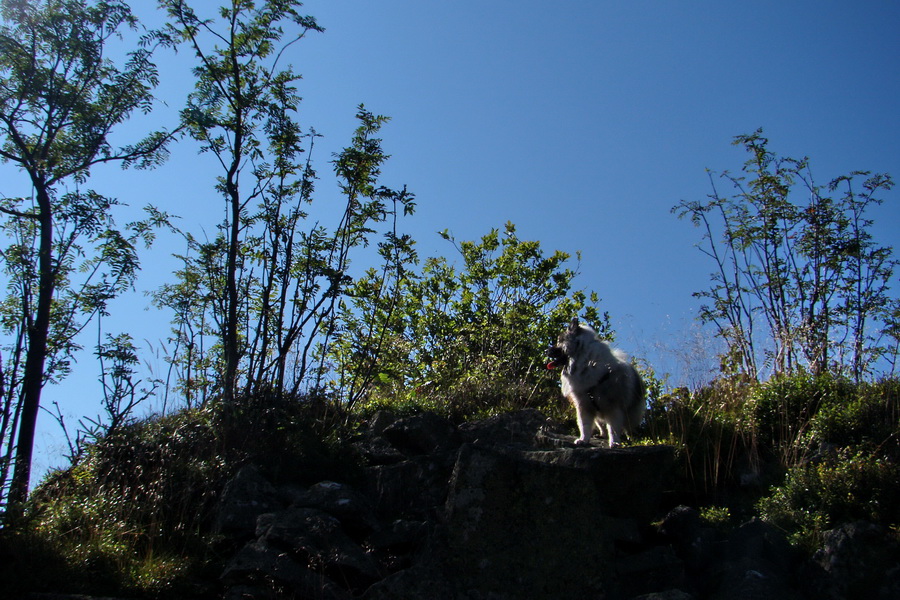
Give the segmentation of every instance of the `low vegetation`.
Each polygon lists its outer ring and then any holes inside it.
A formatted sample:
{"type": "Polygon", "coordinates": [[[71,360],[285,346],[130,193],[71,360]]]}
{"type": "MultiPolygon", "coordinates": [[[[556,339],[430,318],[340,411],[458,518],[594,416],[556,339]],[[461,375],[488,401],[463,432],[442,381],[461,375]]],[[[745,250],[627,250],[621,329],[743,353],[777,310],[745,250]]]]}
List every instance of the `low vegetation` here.
{"type": "MultiPolygon", "coordinates": [[[[160,597],[205,595],[221,569],[221,543],[211,527],[211,509],[226,480],[246,461],[256,458],[273,481],[310,484],[327,477],[358,482],[360,464],[343,443],[376,406],[409,413],[435,408],[460,420],[484,416],[483,397],[461,395],[455,403],[441,407],[424,395],[420,404],[414,395],[360,406],[352,413],[341,413],[323,399],[269,396],[238,399],[234,404],[218,403],[132,423],[90,445],[76,463],[47,477],[33,494],[24,520],[0,533],[5,568],[16,569],[16,576],[0,572],[0,579],[10,592],[64,589],[74,592],[160,597]],[[24,561],[33,567],[17,569],[24,561]]],[[[900,381],[855,384],[844,379],[800,374],[757,384],[723,378],[696,392],[681,390],[654,398],[642,431],[631,440],[633,444],[670,443],[678,448],[681,468],[676,481],[676,501],[702,507],[703,519],[721,529],[758,515],[784,529],[798,546],[810,552],[819,546],[822,533],[844,522],[864,520],[890,527],[900,526],[900,509],[895,500],[900,494],[900,381]]],[[[557,414],[574,430],[574,423],[560,402],[557,414]]],[[[518,405],[510,402],[509,409],[527,406],[527,396],[518,405]]]]}
{"type": "Polygon", "coordinates": [[[734,515],[746,518],[757,515],[782,527],[794,541],[810,550],[817,547],[822,533],[840,523],[861,519],[892,527],[900,526],[900,509],[891,499],[897,497],[900,451],[900,382],[895,379],[856,384],[841,377],[803,373],[778,377],[764,383],[751,383],[736,377],[721,379],[693,393],[683,389],[662,396],[652,404],[643,433],[652,441],[670,443],[679,448],[683,470],[677,492],[691,504],[724,507],[734,515]]]}
{"type": "Polygon", "coordinates": [[[24,519],[0,531],[0,551],[8,558],[0,569],[0,582],[12,595],[25,591],[53,591],[63,588],[72,592],[150,597],[194,596],[203,591],[203,581],[215,581],[221,566],[217,560],[218,542],[211,524],[212,508],[225,483],[240,465],[252,460],[260,461],[273,481],[310,485],[327,477],[356,482],[359,466],[342,451],[339,435],[346,430],[327,405],[317,399],[263,395],[229,403],[211,403],[201,409],[186,409],[167,416],[135,421],[88,446],[80,459],[67,468],[51,473],[32,494],[24,519]]]}

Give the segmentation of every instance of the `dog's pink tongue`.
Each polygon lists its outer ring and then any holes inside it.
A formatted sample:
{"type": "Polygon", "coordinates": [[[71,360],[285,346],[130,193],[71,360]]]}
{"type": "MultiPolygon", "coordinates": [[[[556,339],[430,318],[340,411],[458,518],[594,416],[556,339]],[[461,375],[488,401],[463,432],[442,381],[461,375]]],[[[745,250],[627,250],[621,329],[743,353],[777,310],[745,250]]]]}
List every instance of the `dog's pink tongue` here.
{"type": "Polygon", "coordinates": [[[555,368],[553,362],[551,362],[547,364],[547,368],[548,370],[552,370],[555,368]]]}

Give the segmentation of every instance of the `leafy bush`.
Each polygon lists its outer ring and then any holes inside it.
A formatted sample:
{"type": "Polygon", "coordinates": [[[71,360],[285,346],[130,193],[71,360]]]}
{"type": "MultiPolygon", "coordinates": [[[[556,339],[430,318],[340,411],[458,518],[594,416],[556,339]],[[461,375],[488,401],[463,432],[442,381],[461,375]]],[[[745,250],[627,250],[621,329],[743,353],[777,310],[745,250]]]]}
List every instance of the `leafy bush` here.
{"type": "Polygon", "coordinates": [[[348,387],[342,381],[357,380],[360,368],[370,371],[369,385],[347,403],[382,406],[393,404],[434,407],[452,417],[484,416],[513,408],[532,407],[555,412],[559,397],[558,378],[546,372],[546,348],[576,314],[605,337],[611,337],[608,316],[599,314],[597,294],[571,289],[575,271],[565,267],[568,254],[558,251],[546,256],[537,241],[520,240],[513,224],[508,222],[502,235],[496,228],[477,241],[456,242],[446,231],[442,235],[455,246],[464,264],[458,268],[443,258],[426,259],[420,274],[405,273],[404,292],[398,296],[381,295],[376,273],[358,281],[350,303],[344,303],[342,320],[346,325],[331,351],[340,379],[332,386],[338,390],[348,387]],[[370,343],[372,339],[382,340],[377,346],[370,343]]]}
{"type": "Polygon", "coordinates": [[[728,507],[709,506],[700,510],[700,518],[707,524],[720,531],[726,531],[730,529],[732,525],[732,515],[728,507]]]}
{"type": "Polygon", "coordinates": [[[881,456],[876,456],[865,450],[852,450],[848,449],[832,454],[820,462],[796,466],[790,470],[784,484],[774,489],[771,495],[759,501],[758,508],[763,518],[781,527],[790,533],[794,542],[811,549],[816,547],[822,533],[840,523],[865,520],[890,526],[900,524],[900,505],[896,500],[900,495],[900,467],[896,462],[881,456]]]}
{"type": "Polygon", "coordinates": [[[826,374],[816,376],[803,372],[774,377],[762,385],[755,387],[749,398],[754,427],[761,446],[778,459],[783,467],[787,468],[802,460],[808,449],[807,441],[820,411],[839,409],[851,403],[857,392],[858,386],[846,379],[826,374]]]}
{"type": "MultiPolygon", "coordinates": [[[[165,417],[127,424],[89,446],[79,463],[52,474],[33,492],[29,517],[31,533],[43,546],[62,558],[70,573],[63,579],[69,589],[110,594],[124,593],[163,597],[175,593],[190,572],[203,568],[206,557],[207,526],[216,494],[231,471],[221,448],[212,410],[192,410],[165,417]]],[[[34,569],[46,579],[53,580],[53,574],[44,572],[39,562],[34,569]]]]}
{"type": "Polygon", "coordinates": [[[890,379],[879,382],[860,384],[855,395],[823,406],[810,425],[810,436],[812,441],[819,444],[829,444],[842,447],[863,445],[878,449],[896,458],[900,458],[900,390],[900,380],[890,379]]]}
{"type": "Polygon", "coordinates": [[[684,388],[651,399],[643,434],[653,441],[674,444],[679,450],[684,470],[681,492],[706,501],[719,501],[721,494],[746,494],[752,492],[747,482],[779,484],[789,470],[821,454],[823,448],[868,450],[896,460],[900,454],[900,382],[894,379],[872,384],[855,384],[844,378],[827,375],[797,374],[774,378],[764,383],[756,383],[740,376],[721,377],[702,389],[692,392],[684,388]]]}
{"type": "Polygon", "coordinates": [[[761,516],[790,532],[794,542],[811,550],[817,546],[823,532],[845,522],[865,520],[892,526],[900,524],[900,507],[895,500],[900,494],[900,465],[897,461],[900,441],[900,381],[891,379],[875,383],[853,384],[843,379],[824,376],[816,378],[798,376],[777,381],[755,396],[757,422],[764,440],[781,452],[782,464],[787,470],[784,481],[756,504],[761,516]]]}

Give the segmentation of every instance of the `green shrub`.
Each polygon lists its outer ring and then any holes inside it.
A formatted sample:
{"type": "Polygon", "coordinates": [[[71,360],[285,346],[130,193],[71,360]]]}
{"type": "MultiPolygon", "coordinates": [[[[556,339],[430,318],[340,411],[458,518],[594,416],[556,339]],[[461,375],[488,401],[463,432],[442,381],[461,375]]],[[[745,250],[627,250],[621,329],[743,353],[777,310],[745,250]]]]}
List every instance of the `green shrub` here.
{"type": "MultiPolygon", "coordinates": [[[[412,390],[395,392],[390,395],[374,394],[354,406],[353,413],[355,418],[362,420],[380,410],[388,410],[402,416],[426,412],[436,413],[456,423],[486,418],[507,412],[528,408],[540,410],[545,416],[561,422],[570,422],[574,428],[574,412],[557,389],[550,388],[546,393],[539,396],[528,394],[534,391],[523,385],[503,379],[497,379],[489,384],[487,379],[476,376],[466,381],[461,382],[451,391],[423,386],[412,390]]],[[[553,374],[547,378],[555,376],[558,383],[558,375],[553,374]]]]}
{"type": "Polygon", "coordinates": [[[700,518],[707,524],[720,531],[728,531],[732,525],[732,516],[729,507],[709,506],[700,510],[700,518]]]}
{"type": "Polygon", "coordinates": [[[795,466],[789,471],[784,484],[773,489],[772,493],[758,502],[760,516],[790,533],[794,542],[811,549],[816,547],[823,532],[841,523],[864,520],[891,526],[900,524],[900,504],[896,500],[900,495],[900,466],[894,461],[862,449],[847,450],[834,453],[819,462],[795,466]]]}
{"type": "Polygon", "coordinates": [[[507,410],[527,407],[553,411],[559,399],[559,376],[546,371],[546,349],[576,315],[606,339],[612,335],[608,316],[599,312],[597,294],[572,288],[576,271],[566,266],[571,256],[563,252],[545,253],[538,242],[519,239],[514,225],[508,222],[502,231],[494,229],[476,241],[457,242],[447,231],[440,234],[458,250],[461,265],[442,257],[426,259],[419,273],[407,272],[399,299],[376,293],[378,273],[371,273],[356,282],[350,301],[341,305],[343,326],[329,352],[339,376],[331,383],[335,396],[341,396],[349,407],[374,401],[379,406],[418,404],[441,412],[455,420],[484,416],[507,410]]]}
{"type": "Polygon", "coordinates": [[[771,456],[776,458],[784,468],[788,468],[802,460],[807,453],[808,448],[807,439],[816,417],[821,410],[844,406],[851,402],[856,393],[856,386],[848,380],[825,374],[816,376],[803,372],[794,374],[778,376],[755,388],[749,399],[754,428],[761,447],[771,456]]]}
{"type": "Polygon", "coordinates": [[[66,582],[68,590],[75,592],[84,591],[78,585],[83,574],[69,564],[67,558],[60,550],[59,545],[50,540],[46,536],[37,534],[30,528],[18,523],[14,526],[7,525],[0,529],[0,598],[26,598],[29,593],[55,591],[50,586],[58,582],[66,582]]]}
{"type": "Polygon", "coordinates": [[[810,431],[812,441],[819,444],[825,443],[842,447],[864,445],[880,448],[882,452],[889,452],[894,458],[898,458],[898,447],[900,447],[900,380],[890,379],[875,383],[865,383],[858,386],[856,395],[844,401],[830,403],[822,407],[811,424],[810,431]]]}
{"type": "Polygon", "coordinates": [[[192,573],[203,566],[203,553],[199,551],[199,541],[190,548],[183,543],[175,547],[167,523],[143,523],[149,512],[146,501],[139,504],[128,500],[115,489],[99,485],[94,473],[80,465],[49,477],[30,499],[31,508],[24,520],[0,532],[0,553],[15,557],[0,568],[0,597],[22,597],[28,592],[66,592],[160,598],[180,596],[192,573]]]}
{"type": "Polygon", "coordinates": [[[169,597],[185,585],[190,573],[205,567],[207,528],[215,497],[231,470],[219,452],[218,438],[209,411],[192,410],[165,417],[127,424],[90,446],[81,462],[48,476],[32,494],[27,533],[66,563],[66,571],[48,570],[39,562],[32,568],[47,583],[52,581],[68,590],[111,595],[126,594],[144,597],[169,597]]]}

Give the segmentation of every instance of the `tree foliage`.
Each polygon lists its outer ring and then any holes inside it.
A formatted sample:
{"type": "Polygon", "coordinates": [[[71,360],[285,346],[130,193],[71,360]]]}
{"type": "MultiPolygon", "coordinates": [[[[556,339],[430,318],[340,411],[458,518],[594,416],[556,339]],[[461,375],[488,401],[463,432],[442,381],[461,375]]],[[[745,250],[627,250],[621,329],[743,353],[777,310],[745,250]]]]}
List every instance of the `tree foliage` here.
{"type": "Polygon", "coordinates": [[[182,122],[192,137],[200,143],[200,151],[213,154],[221,169],[215,186],[226,202],[226,216],[217,239],[211,243],[224,253],[224,262],[218,270],[220,292],[217,296],[221,310],[214,314],[220,340],[223,375],[220,379],[224,398],[233,399],[238,381],[238,371],[246,341],[241,339],[242,307],[249,282],[244,278],[249,231],[258,219],[268,217],[272,226],[278,226],[280,205],[303,202],[302,192],[309,187],[309,174],[296,175],[302,170],[296,159],[303,151],[303,137],[291,114],[300,103],[294,85],[299,78],[290,68],[280,69],[279,60],[284,49],[303,37],[309,30],[320,30],[314,19],[300,15],[296,9],[300,2],[234,2],[219,9],[218,19],[203,19],[185,0],[163,0],[159,3],[169,14],[168,33],[173,39],[187,43],[197,59],[195,87],[182,114],[182,122]],[[259,216],[252,211],[257,203],[263,203],[263,213],[259,216]],[[285,24],[293,28],[285,41],[285,24]],[[248,172],[250,183],[241,183],[248,172]]]}

